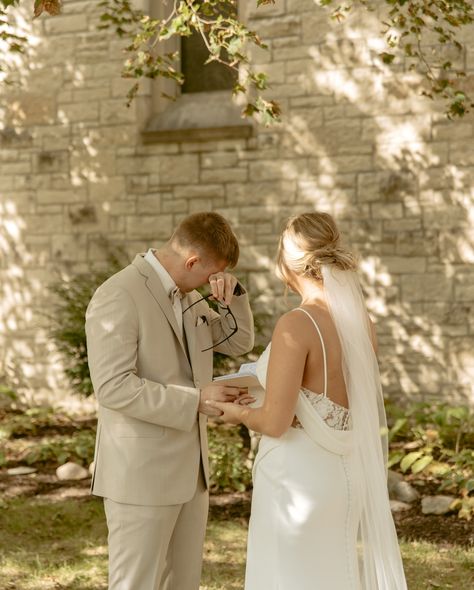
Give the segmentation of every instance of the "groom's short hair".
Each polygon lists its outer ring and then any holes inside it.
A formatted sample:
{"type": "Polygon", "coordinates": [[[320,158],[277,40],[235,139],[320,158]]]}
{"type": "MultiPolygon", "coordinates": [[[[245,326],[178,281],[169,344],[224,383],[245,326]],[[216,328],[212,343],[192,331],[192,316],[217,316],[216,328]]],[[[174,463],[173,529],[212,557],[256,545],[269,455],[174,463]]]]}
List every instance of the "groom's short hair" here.
{"type": "Polygon", "coordinates": [[[236,267],[239,257],[239,247],[237,239],[228,222],[222,215],[214,212],[199,212],[190,215],[183,220],[181,222],[175,230],[170,241],[183,247],[192,247],[199,251],[202,255],[210,258],[216,261],[224,260],[230,268],[236,267]]]}

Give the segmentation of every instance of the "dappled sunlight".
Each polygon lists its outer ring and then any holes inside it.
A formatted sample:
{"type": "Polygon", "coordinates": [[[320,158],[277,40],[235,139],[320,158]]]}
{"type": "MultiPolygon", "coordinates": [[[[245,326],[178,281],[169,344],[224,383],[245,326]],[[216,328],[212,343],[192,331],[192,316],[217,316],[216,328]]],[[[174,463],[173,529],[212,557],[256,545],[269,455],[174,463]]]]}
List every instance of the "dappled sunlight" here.
{"type": "Polygon", "coordinates": [[[44,315],[45,286],[49,283],[46,274],[37,268],[38,262],[42,266],[46,261],[40,253],[31,251],[25,242],[28,236],[28,226],[13,200],[3,198],[0,204],[0,218],[2,222],[0,229],[0,272],[2,279],[0,283],[0,338],[2,353],[0,360],[0,375],[28,401],[40,402],[51,398],[51,391],[60,399],[60,392],[65,390],[65,383],[61,377],[62,365],[50,340],[47,327],[48,322],[44,315]],[[29,332],[33,330],[33,339],[29,332]]]}
{"type": "Polygon", "coordinates": [[[309,56],[293,67],[295,82],[302,84],[308,99],[284,115],[282,145],[296,155],[309,158],[304,169],[298,164],[299,199],[312,208],[325,210],[335,215],[348,240],[361,253],[361,271],[370,313],[377,323],[381,363],[386,394],[394,396],[410,395],[420,398],[439,395],[449,390],[451,400],[473,397],[473,385],[468,383],[474,370],[474,360],[467,350],[470,342],[468,320],[474,294],[470,265],[474,260],[474,233],[470,226],[474,219],[474,191],[470,169],[460,167],[472,161],[453,139],[454,152],[449,146],[451,127],[462,137],[473,137],[463,127],[472,125],[472,115],[455,124],[443,119],[434,104],[420,97],[422,82],[420,76],[401,67],[389,68],[377,55],[384,47],[379,32],[379,22],[368,12],[362,20],[359,13],[339,25],[332,24],[329,31],[307,50],[309,56]]]}
{"type": "MultiPolygon", "coordinates": [[[[63,374],[63,363],[51,337],[51,294],[48,289],[52,283],[103,264],[106,255],[103,234],[112,242],[122,241],[125,224],[123,216],[130,208],[125,199],[125,178],[116,165],[118,145],[126,145],[136,132],[134,125],[135,109],[126,110],[121,93],[114,99],[102,88],[104,68],[112,69],[112,64],[96,56],[92,61],[87,54],[90,39],[100,40],[103,57],[108,57],[108,47],[103,35],[80,14],[80,3],[64,4],[64,15],[76,14],[77,24],[68,16],[32,18],[32,5],[25,5],[10,12],[18,28],[28,39],[26,54],[2,53],[0,60],[14,83],[1,88],[0,157],[2,188],[0,199],[0,269],[1,275],[0,294],[0,377],[27,402],[65,405],[73,412],[85,406],[92,410],[93,402],[70,396],[70,388],[63,374]],[[61,30],[64,22],[70,28],[73,42],[61,30]],[[76,55],[72,49],[77,45],[84,53],[84,64],[80,52],[76,55]]],[[[88,7],[92,20],[98,20],[99,8],[88,7]]],[[[119,83],[120,53],[118,49],[116,64],[119,83]]]]}
{"type": "Polygon", "coordinates": [[[300,493],[296,490],[292,490],[286,509],[288,513],[288,521],[286,524],[289,530],[294,530],[294,528],[307,522],[314,508],[314,498],[308,498],[307,495],[300,493]]]}
{"type": "MultiPolygon", "coordinates": [[[[288,3],[253,10],[250,25],[269,37],[270,52],[255,50],[259,69],[270,74],[269,97],[281,101],[283,121],[271,129],[255,126],[253,138],[203,142],[181,141],[144,145],[139,135],[147,115],[150,85],[131,110],[123,106],[130,81],[120,79],[123,43],[96,28],[101,10],[93,4],[64,3],[64,16],[31,20],[30,14],[19,10],[17,25],[31,36],[30,56],[14,56],[19,86],[2,89],[0,142],[2,171],[2,226],[0,233],[2,268],[0,336],[3,346],[1,371],[15,376],[14,385],[25,391],[41,387],[63,392],[60,361],[49,339],[47,322],[38,312],[48,310],[47,285],[56,277],[66,278],[104,264],[106,254],[101,236],[113,244],[122,244],[130,255],[165,240],[174,224],[189,212],[212,208],[229,218],[241,242],[241,259],[236,273],[248,284],[255,312],[268,328],[259,334],[259,345],[267,341],[277,315],[298,301],[273,275],[278,235],[285,217],[316,208],[333,213],[349,243],[360,253],[363,286],[379,335],[379,352],[386,394],[417,397],[441,395],[448,389],[453,400],[472,395],[472,321],[474,242],[474,196],[472,166],[472,115],[460,122],[446,122],[437,105],[419,96],[424,80],[399,56],[391,68],[378,55],[385,50],[378,18],[369,12],[356,10],[341,24],[331,21],[326,10],[293,2],[294,14],[284,15],[288,3]]],[[[472,68],[472,51],[464,56],[467,69],[472,68]]]]}

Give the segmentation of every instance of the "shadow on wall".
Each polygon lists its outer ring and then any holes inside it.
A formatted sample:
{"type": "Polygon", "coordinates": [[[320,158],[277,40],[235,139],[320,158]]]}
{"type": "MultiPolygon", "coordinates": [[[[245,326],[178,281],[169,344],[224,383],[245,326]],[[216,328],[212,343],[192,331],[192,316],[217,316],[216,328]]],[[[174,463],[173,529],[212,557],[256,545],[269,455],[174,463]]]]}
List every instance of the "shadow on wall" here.
{"type": "MultiPolygon", "coordinates": [[[[255,171],[260,167],[259,180],[270,181],[279,178],[294,197],[294,202],[284,207],[268,203],[269,212],[278,218],[315,208],[329,211],[336,217],[348,240],[361,255],[361,272],[371,314],[377,320],[384,391],[394,397],[425,399],[439,397],[453,401],[474,399],[474,233],[471,226],[474,220],[473,158],[466,146],[473,143],[473,114],[458,122],[450,122],[426,99],[420,96],[422,81],[401,61],[395,70],[384,65],[377,54],[382,50],[378,23],[369,14],[351,16],[341,27],[331,26],[322,11],[314,10],[294,33],[272,48],[274,60],[279,52],[292,57],[287,63],[285,85],[273,84],[272,98],[281,91],[281,102],[286,116],[279,133],[271,130],[262,135],[273,150],[273,162],[256,162],[255,171]],[[302,46],[305,29],[315,42],[302,46]]],[[[452,50],[451,60],[463,63],[468,57],[452,50]]],[[[473,64],[464,64],[468,72],[473,64]]]]}
{"type": "MultiPolygon", "coordinates": [[[[307,14],[279,18],[280,38],[270,44],[270,53],[257,59],[272,59],[267,68],[273,77],[272,98],[280,98],[286,116],[281,126],[260,130],[252,142],[215,142],[197,152],[226,150],[237,155],[235,165],[247,169],[249,182],[201,181],[218,189],[214,201],[195,191],[195,205],[200,197],[229,218],[243,239],[241,270],[247,275],[258,313],[281,312],[286,306],[279,283],[270,272],[283,218],[314,208],[332,212],[352,245],[360,252],[362,277],[372,316],[377,320],[385,391],[393,396],[448,397],[452,400],[473,396],[474,368],[473,336],[474,262],[472,156],[465,146],[473,141],[473,117],[451,124],[426,100],[419,96],[420,80],[403,61],[390,70],[376,57],[381,48],[378,25],[367,12],[337,27],[309,1],[307,14]]],[[[64,4],[69,31],[61,35],[65,20],[41,19],[28,26],[35,39],[30,60],[15,65],[20,85],[6,90],[9,108],[2,118],[1,143],[1,289],[0,336],[3,356],[0,370],[26,391],[46,383],[44,389],[61,390],[59,365],[38,312],[47,305],[46,286],[58,271],[67,274],[86,271],[90,262],[105,258],[98,241],[100,231],[111,243],[125,244],[130,254],[145,249],[147,233],[163,240],[180,214],[179,204],[192,196],[192,186],[163,186],[157,171],[167,146],[136,146],[137,114],[123,107],[126,85],[104,82],[120,71],[121,53],[117,42],[91,26],[98,13],[92,2],[64,4]],[[92,10],[90,22],[82,12],[92,10]]],[[[265,37],[266,17],[253,24],[265,37]]],[[[180,147],[176,147],[174,158],[179,165],[180,147]]],[[[208,166],[202,154],[199,166],[208,166]]]]}
{"type": "Polygon", "coordinates": [[[88,271],[90,258],[100,265],[108,255],[102,246],[104,234],[116,241],[123,239],[124,221],[122,215],[126,208],[125,181],[116,168],[117,149],[132,141],[136,133],[133,109],[121,117],[112,113],[118,102],[123,106],[123,98],[114,97],[119,88],[104,87],[104,74],[116,68],[119,81],[121,50],[114,46],[118,59],[109,59],[110,41],[91,24],[100,13],[93,3],[65,4],[63,16],[31,19],[31,7],[19,7],[15,12],[16,25],[28,39],[28,53],[24,55],[3,53],[1,65],[8,75],[9,85],[2,85],[2,102],[0,126],[0,274],[0,376],[25,399],[36,403],[69,400],[69,387],[62,374],[62,362],[49,336],[50,325],[45,315],[51,295],[47,287],[60,275],[66,280],[71,273],[88,271]],[[90,22],[83,13],[92,12],[90,22]]]}

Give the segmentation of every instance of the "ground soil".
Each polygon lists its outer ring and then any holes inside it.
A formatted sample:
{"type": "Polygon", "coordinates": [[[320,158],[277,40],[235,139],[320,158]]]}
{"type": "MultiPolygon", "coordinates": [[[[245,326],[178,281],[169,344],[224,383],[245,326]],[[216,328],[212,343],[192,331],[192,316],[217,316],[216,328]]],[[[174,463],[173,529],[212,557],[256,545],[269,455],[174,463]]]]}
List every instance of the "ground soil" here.
{"type": "MultiPolygon", "coordinates": [[[[417,501],[413,504],[411,509],[394,515],[394,519],[399,536],[408,540],[428,541],[447,546],[457,545],[466,547],[474,546],[474,521],[469,522],[458,518],[456,514],[450,514],[441,516],[433,515],[422,515],[421,510],[421,502],[417,501]]],[[[89,496],[90,479],[78,481],[59,481],[56,477],[53,469],[47,469],[43,472],[29,475],[13,476],[7,474],[6,469],[1,469],[0,474],[0,496],[5,500],[17,497],[33,497],[54,502],[69,498],[88,500],[89,496]]],[[[210,517],[219,520],[241,519],[243,524],[247,523],[250,513],[251,492],[238,492],[210,496],[210,517]]]]}
{"type": "MultiPolygon", "coordinates": [[[[439,515],[423,515],[421,511],[421,500],[414,503],[411,509],[394,515],[394,519],[399,537],[408,540],[426,541],[449,546],[457,545],[467,547],[474,546],[474,521],[469,522],[458,518],[456,514],[439,515]]],[[[250,514],[250,492],[227,494],[211,497],[210,508],[210,513],[213,518],[223,520],[240,518],[246,521],[250,514]]]]}

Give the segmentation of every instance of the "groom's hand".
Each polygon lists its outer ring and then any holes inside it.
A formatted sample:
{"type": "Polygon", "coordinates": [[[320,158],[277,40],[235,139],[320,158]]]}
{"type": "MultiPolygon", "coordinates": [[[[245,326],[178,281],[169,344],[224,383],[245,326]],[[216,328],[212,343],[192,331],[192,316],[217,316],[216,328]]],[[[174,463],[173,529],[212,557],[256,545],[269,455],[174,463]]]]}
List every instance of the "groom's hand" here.
{"type": "Polygon", "coordinates": [[[209,276],[209,282],[212,292],[213,298],[228,306],[231,302],[235,287],[237,284],[237,280],[231,273],[219,272],[209,276]]]}
{"type": "Polygon", "coordinates": [[[241,396],[247,394],[247,389],[242,389],[234,387],[229,387],[211,384],[201,389],[200,396],[200,403],[198,409],[199,412],[210,416],[219,416],[223,413],[218,409],[212,407],[208,402],[233,402],[241,396]]]}

